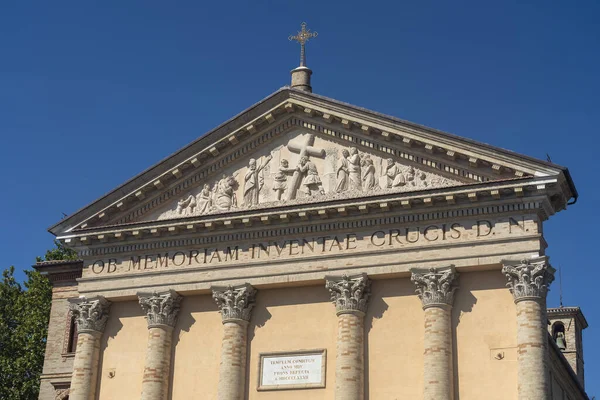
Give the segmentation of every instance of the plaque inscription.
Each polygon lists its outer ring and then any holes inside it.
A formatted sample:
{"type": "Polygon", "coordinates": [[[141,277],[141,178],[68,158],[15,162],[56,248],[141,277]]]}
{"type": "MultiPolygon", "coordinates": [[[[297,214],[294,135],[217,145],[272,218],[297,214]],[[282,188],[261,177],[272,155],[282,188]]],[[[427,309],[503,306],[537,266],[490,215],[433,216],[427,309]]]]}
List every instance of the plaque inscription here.
{"type": "Polygon", "coordinates": [[[285,352],[265,353],[261,353],[259,359],[259,376],[258,391],[315,388],[325,388],[326,359],[326,349],[317,349],[315,350],[306,350],[285,352]]]}

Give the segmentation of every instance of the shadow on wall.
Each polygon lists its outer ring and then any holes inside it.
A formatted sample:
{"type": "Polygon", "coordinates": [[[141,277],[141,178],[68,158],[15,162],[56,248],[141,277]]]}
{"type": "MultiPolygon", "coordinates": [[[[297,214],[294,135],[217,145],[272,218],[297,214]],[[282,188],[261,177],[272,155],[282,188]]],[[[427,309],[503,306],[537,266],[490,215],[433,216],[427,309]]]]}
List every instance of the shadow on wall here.
{"type": "Polygon", "coordinates": [[[196,321],[192,314],[195,313],[217,313],[219,310],[211,295],[200,295],[198,296],[193,296],[183,297],[177,321],[173,331],[171,350],[171,360],[169,374],[169,386],[168,399],[172,400],[173,392],[174,365],[175,355],[178,342],[179,343],[182,332],[189,332],[192,326],[196,321]]]}
{"type": "MultiPolygon", "coordinates": [[[[330,303],[329,291],[325,287],[325,281],[319,286],[312,286],[289,288],[262,290],[257,290],[256,302],[248,328],[247,354],[245,380],[246,381],[244,398],[248,400],[250,388],[254,385],[250,381],[250,356],[252,353],[252,341],[258,329],[264,328],[268,321],[272,318],[272,314],[268,311],[270,307],[301,305],[301,304],[330,303]]],[[[332,315],[335,316],[335,307],[331,303],[332,311],[332,315]]]]}
{"type": "Polygon", "coordinates": [[[122,319],[134,317],[139,317],[143,315],[142,309],[137,301],[129,301],[125,302],[114,302],[111,306],[109,313],[109,318],[106,325],[105,330],[100,342],[100,351],[99,370],[96,390],[97,396],[99,395],[103,377],[102,370],[104,362],[104,355],[106,350],[110,344],[110,339],[114,339],[123,327],[122,319]]]}
{"type": "Polygon", "coordinates": [[[472,312],[478,300],[473,292],[505,288],[505,281],[502,279],[500,271],[489,271],[483,272],[460,273],[458,283],[459,287],[455,295],[452,313],[452,332],[453,342],[452,346],[453,356],[454,382],[454,400],[460,400],[459,372],[458,357],[457,328],[463,315],[472,312]]]}
{"type": "Polygon", "coordinates": [[[373,280],[371,284],[371,295],[365,318],[365,337],[364,341],[365,351],[365,389],[365,400],[369,400],[370,396],[369,378],[370,374],[369,367],[369,334],[377,320],[381,319],[390,306],[386,303],[385,298],[394,297],[415,296],[415,288],[408,277],[403,279],[373,280]]]}

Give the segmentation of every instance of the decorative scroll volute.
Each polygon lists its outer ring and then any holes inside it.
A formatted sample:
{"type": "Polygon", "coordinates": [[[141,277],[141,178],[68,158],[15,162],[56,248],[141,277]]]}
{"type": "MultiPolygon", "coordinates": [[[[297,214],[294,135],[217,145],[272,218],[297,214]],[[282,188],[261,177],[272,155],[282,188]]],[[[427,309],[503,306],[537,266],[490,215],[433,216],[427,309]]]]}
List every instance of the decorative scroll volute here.
{"type": "Polygon", "coordinates": [[[89,298],[83,297],[76,299],[70,299],[70,309],[75,319],[78,333],[93,332],[103,332],[106,324],[111,303],[102,296],[97,296],[89,298]]]}
{"type": "Polygon", "coordinates": [[[148,328],[164,326],[174,327],[176,322],[182,298],[178,293],[172,290],[164,292],[144,293],[138,293],[139,302],[143,310],[146,314],[148,324],[148,328]]]}
{"type": "Polygon", "coordinates": [[[245,285],[221,287],[212,287],[213,298],[221,311],[223,323],[230,322],[238,322],[243,321],[248,322],[251,316],[251,312],[255,303],[256,290],[249,284],[243,284],[245,285]]]}
{"type": "Polygon", "coordinates": [[[502,260],[503,267],[502,272],[508,278],[507,286],[512,294],[514,299],[515,303],[524,300],[545,300],[550,285],[554,279],[555,269],[548,264],[548,260],[546,256],[522,260],[502,260]]]}
{"type": "Polygon", "coordinates": [[[329,291],[331,295],[331,301],[336,307],[336,314],[354,313],[355,314],[364,315],[366,312],[370,295],[370,280],[367,275],[363,274],[350,276],[345,275],[341,276],[329,276],[325,277],[326,281],[326,287],[329,291]]]}
{"type": "Polygon", "coordinates": [[[458,288],[456,280],[458,276],[453,265],[440,268],[418,269],[411,269],[411,280],[416,286],[416,292],[419,298],[422,302],[423,309],[430,307],[443,307],[452,306],[454,297],[454,293],[458,288]]]}

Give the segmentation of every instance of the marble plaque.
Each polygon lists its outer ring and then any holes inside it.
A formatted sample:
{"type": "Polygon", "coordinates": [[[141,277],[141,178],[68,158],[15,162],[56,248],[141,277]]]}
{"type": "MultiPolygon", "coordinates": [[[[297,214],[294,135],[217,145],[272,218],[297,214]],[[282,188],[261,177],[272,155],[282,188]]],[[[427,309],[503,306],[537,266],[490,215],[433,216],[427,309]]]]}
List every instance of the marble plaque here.
{"type": "Polygon", "coordinates": [[[306,350],[286,352],[266,353],[261,353],[259,360],[259,375],[258,390],[281,390],[292,389],[321,388],[325,387],[326,361],[326,349],[317,349],[315,350],[306,350]]]}

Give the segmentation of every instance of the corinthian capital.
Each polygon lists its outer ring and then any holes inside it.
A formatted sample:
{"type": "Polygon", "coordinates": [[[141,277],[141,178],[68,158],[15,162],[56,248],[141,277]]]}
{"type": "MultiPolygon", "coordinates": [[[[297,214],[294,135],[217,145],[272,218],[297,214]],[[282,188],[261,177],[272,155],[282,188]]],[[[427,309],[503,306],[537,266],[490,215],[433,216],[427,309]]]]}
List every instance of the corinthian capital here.
{"type": "Polygon", "coordinates": [[[139,302],[147,317],[148,328],[164,326],[174,327],[180,307],[180,305],[182,298],[178,293],[172,290],[163,292],[145,293],[138,293],[139,302]]]}
{"type": "Polygon", "coordinates": [[[431,307],[441,307],[452,306],[453,302],[454,294],[458,287],[456,281],[458,276],[453,265],[440,268],[418,269],[411,269],[411,280],[416,286],[416,292],[423,305],[423,309],[431,307]]]}
{"type": "Polygon", "coordinates": [[[111,303],[102,296],[98,296],[87,298],[82,296],[76,299],[70,299],[70,309],[75,319],[77,329],[79,333],[86,332],[103,332],[108,318],[108,314],[111,303]]]}
{"type": "Polygon", "coordinates": [[[331,300],[336,307],[336,314],[352,313],[360,315],[364,315],[366,311],[370,294],[370,280],[365,273],[352,276],[326,276],[326,287],[329,291],[331,295],[331,300]]]}
{"type": "Polygon", "coordinates": [[[212,287],[213,298],[221,311],[223,323],[229,322],[244,321],[248,322],[250,320],[252,308],[254,307],[256,291],[250,284],[244,284],[244,285],[221,287],[212,287]]]}
{"type": "Polygon", "coordinates": [[[549,286],[554,279],[555,269],[551,267],[548,263],[547,257],[543,256],[534,258],[517,261],[513,260],[502,260],[503,267],[502,271],[506,276],[508,280],[507,286],[513,295],[515,303],[524,300],[545,300],[549,286]]]}

